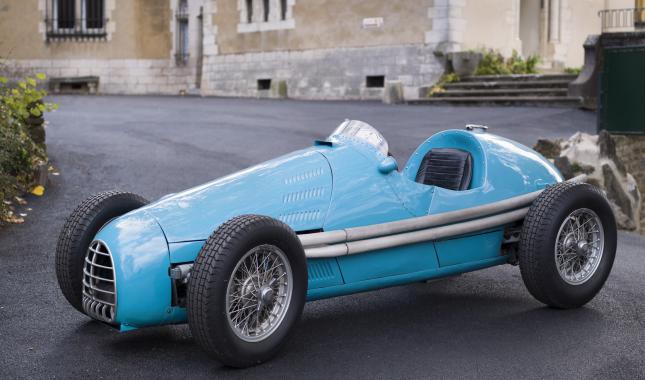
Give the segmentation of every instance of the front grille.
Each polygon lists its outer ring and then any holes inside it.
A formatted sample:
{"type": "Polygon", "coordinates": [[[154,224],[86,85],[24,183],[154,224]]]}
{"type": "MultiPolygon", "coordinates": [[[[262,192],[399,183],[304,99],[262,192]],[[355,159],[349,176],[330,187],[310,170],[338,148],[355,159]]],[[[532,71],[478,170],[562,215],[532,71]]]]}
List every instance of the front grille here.
{"type": "Polygon", "coordinates": [[[111,254],[106,244],[100,240],[96,240],[91,243],[86,255],[83,270],[83,309],[88,315],[96,319],[109,323],[114,323],[116,307],[116,291],[114,267],[111,254]]]}

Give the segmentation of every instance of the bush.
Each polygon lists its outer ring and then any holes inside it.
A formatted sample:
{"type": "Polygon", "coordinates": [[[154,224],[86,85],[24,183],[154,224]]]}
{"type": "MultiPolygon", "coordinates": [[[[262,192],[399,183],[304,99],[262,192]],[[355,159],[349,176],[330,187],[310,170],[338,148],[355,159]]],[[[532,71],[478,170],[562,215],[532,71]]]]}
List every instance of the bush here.
{"type": "Polygon", "coordinates": [[[43,102],[46,92],[38,87],[38,81],[46,79],[43,74],[35,77],[27,77],[24,81],[19,81],[14,88],[7,85],[7,78],[0,76],[0,222],[7,219],[9,208],[7,203],[16,195],[21,192],[26,191],[33,185],[35,171],[38,165],[48,161],[44,149],[36,144],[30,136],[26,120],[31,117],[40,117],[45,112],[56,108],[55,104],[43,102]]]}
{"type": "Polygon", "coordinates": [[[455,73],[447,73],[442,76],[439,81],[428,90],[427,96],[430,97],[434,96],[435,94],[445,92],[444,85],[448,83],[458,82],[460,80],[459,76],[455,73]]]}
{"type": "Polygon", "coordinates": [[[482,51],[483,56],[474,75],[498,75],[521,74],[532,74],[537,73],[537,66],[540,61],[539,56],[530,56],[525,59],[523,58],[514,50],[511,57],[507,59],[504,58],[501,53],[492,49],[482,51]]]}
{"type": "Polygon", "coordinates": [[[568,67],[564,69],[564,72],[567,74],[579,75],[581,71],[581,67],[568,67]]]}

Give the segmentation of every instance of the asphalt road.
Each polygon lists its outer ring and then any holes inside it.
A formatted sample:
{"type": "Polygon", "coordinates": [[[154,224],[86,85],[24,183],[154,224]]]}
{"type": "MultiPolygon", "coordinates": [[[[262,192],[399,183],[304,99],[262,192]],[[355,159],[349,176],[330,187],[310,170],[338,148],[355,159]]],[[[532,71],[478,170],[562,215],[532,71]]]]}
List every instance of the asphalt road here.
{"type": "Polygon", "coordinates": [[[216,378],[220,377],[319,378],[645,378],[645,238],[620,232],[617,260],[603,291],[583,309],[564,311],[547,309],[528,295],[516,267],[502,266],[427,284],[416,284],[310,303],[305,308],[303,317],[284,353],[262,366],[244,370],[231,370],[205,355],[192,339],[187,326],[156,327],[121,334],[78,313],[66,303],[57,285],[54,273],[55,242],[65,218],[77,203],[93,192],[116,188],[133,191],[154,200],[166,193],[178,191],[310,144],[314,138],[323,137],[346,117],[369,121],[383,132],[401,165],[419,143],[436,131],[472,123],[488,124],[493,132],[532,145],[538,137],[567,137],[577,130],[594,131],[595,115],[566,108],[520,108],[387,106],[376,103],[313,102],[161,97],[59,97],[60,110],[48,116],[48,145],[51,158],[62,174],[53,178],[44,198],[29,198],[31,212],[24,224],[0,228],[0,378],[216,378]]]}

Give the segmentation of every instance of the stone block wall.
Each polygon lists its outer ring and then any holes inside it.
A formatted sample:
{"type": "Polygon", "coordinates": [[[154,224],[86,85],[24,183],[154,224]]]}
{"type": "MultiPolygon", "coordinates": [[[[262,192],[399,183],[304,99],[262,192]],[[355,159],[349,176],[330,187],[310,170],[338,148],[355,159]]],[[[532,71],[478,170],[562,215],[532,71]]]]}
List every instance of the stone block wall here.
{"type": "Polygon", "coordinates": [[[36,73],[43,72],[50,78],[65,77],[98,76],[99,80],[98,93],[107,94],[158,94],[175,95],[183,91],[188,91],[195,88],[195,82],[196,68],[188,66],[176,66],[173,60],[165,59],[113,59],[105,60],[75,59],[61,60],[14,60],[10,62],[16,69],[26,72],[36,73]]]}
{"type": "Polygon", "coordinates": [[[436,82],[443,72],[443,67],[431,48],[426,45],[405,45],[356,48],[323,49],[296,51],[267,52],[205,56],[204,61],[202,88],[203,95],[235,96],[250,97],[259,96],[257,79],[270,79],[274,81],[286,81],[288,97],[304,99],[381,99],[383,95],[383,88],[366,87],[366,76],[384,76],[386,81],[391,80],[401,81],[407,99],[419,98],[418,87],[436,82]]]}
{"type": "MultiPolygon", "coordinates": [[[[616,148],[616,154],[624,164],[628,172],[629,172],[634,176],[641,194],[645,194],[645,136],[629,135],[612,135],[616,148]]],[[[645,206],[641,207],[640,218],[640,231],[645,234],[645,206]]]]}

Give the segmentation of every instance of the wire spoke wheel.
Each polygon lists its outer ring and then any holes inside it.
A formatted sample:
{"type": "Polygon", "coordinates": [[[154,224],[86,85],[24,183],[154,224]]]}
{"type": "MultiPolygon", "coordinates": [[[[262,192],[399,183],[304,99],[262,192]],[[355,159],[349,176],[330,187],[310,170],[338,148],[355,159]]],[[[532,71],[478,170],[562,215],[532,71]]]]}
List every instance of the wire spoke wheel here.
{"type": "Polygon", "coordinates": [[[293,290],[293,276],[291,267],[285,253],[276,246],[268,244],[263,244],[248,251],[239,261],[233,271],[228,283],[226,295],[226,306],[228,321],[234,333],[241,339],[247,342],[256,342],[266,339],[275,331],[282,321],[289,307],[293,290]]]}
{"type": "Polygon", "coordinates": [[[597,270],[602,258],[604,246],[604,234],[602,222],[597,214],[592,209],[582,208],[573,211],[563,221],[558,232],[555,245],[555,262],[559,274],[566,283],[573,285],[580,285],[589,280],[597,270]]]}

